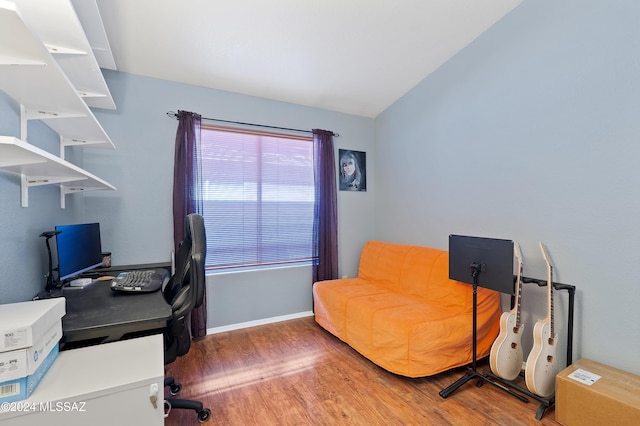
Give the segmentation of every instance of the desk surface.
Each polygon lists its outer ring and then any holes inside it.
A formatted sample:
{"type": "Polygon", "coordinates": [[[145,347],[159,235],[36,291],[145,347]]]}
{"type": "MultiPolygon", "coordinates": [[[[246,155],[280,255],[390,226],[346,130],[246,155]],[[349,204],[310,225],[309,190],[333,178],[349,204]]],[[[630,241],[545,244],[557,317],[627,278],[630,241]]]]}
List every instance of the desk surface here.
{"type": "Polygon", "coordinates": [[[110,288],[110,281],[95,281],[82,288],[72,289],[64,288],[63,295],[66,299],[66,314],[63,318],[63,345],[84,341],[96,343],[104,343],[119,340],[127,334],[145,333],[164,328],[171,315],[171,308],[165,301],[161,292],[126,294],[113,292],[110,288]]]}

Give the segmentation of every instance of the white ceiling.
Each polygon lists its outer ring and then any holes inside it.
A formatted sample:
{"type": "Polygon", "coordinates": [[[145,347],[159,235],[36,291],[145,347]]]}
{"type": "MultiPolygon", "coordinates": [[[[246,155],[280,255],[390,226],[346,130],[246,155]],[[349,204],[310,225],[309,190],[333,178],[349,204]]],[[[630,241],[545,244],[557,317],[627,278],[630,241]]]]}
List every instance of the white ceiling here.
{"type": "Polygon", "coordinates": [[[520,3],[522,0],[207,0],[172,1],[161,0],[97,0],[117,69],[125,72],[374,118],[520,3]]]}

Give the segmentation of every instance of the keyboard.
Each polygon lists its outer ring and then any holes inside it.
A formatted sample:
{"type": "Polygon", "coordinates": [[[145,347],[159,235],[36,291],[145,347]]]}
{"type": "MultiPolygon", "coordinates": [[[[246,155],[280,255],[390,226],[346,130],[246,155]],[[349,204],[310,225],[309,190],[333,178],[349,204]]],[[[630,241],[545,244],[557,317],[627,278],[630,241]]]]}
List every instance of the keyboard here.
{"type": "Polygon", "coordinates": [[[111,290],[116,292],[131,293],[146,293],[158,291],[169,278],[169,273],[166,269],[161,268],[157,269],[135,270],[121,273],[112,280],[111,285],[111,290]]]}

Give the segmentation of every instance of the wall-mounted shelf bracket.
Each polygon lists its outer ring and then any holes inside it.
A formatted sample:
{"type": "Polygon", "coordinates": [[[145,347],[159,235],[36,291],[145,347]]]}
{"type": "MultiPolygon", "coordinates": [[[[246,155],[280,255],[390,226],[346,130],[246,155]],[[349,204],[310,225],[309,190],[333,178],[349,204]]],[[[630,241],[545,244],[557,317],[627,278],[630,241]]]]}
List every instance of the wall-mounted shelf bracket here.
{"type": "Polygon", "coordinates": [[[114,186],[75,165],[21,140],[12,137],[0,136],[0,169],[19,175],[21,187],[21,203],[22,207],[28,207],[28,193],[30,187],[43,185],[60,184],[62,196],[61,208],[64,208],[64,195],[72,193],[90,190],[116,190],[114,186]]]}
{"type": "MultiPolygon", "coordinates": [[[[31,187],[55,184],[60,183],[67,182],[71,182],[78,181],[77,177],[44,176],[29,176],[25,174],[21,174],[21,207],[28,207],[28,202],[29,188],[31,187]]],[[[60,207],[64,209],[64,197],[60,207]]]]}

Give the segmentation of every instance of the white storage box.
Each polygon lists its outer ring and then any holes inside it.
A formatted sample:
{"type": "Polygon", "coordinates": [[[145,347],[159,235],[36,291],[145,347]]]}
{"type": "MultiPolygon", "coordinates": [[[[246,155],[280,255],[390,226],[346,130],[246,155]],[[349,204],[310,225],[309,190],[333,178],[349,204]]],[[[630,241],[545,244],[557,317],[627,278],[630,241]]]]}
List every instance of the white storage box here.
{"type": "Polygon", "coordinates": [[[8,381],[0,384],[0,403],[19,401],[27,398],[31,395],[54,362],[57,358],[59,353],[58,345],[56,343],[33,374],[17,379],[8,381]]]}
{"type": "Polygon", "coordinates": [[[4,352],[0,352],[0,383],[25,377],[31,375],[33,375],[54,347],[57,346],[62,336],[62,325],[59,319],[34,346],[27,348],[4,352]]]}
{"type": "Polygon", "coordinates": [[[56,298],[0,305],[0,352],[12,351],[32,346],[41,339],[48,330],[66,314],[65,300],[64,297],[56,298]]]}

